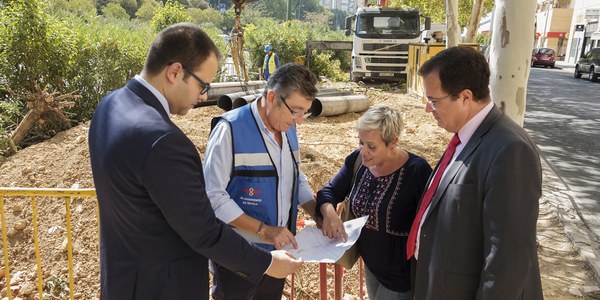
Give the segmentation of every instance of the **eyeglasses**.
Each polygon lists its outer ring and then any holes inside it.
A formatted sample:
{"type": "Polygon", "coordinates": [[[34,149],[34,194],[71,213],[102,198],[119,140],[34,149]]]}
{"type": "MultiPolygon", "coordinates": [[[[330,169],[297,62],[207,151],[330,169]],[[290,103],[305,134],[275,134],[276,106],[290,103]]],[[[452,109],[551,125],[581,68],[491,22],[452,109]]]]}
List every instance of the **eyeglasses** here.
{"type": "Polygon", "coordinates": [[[283,97],[279,96],[281,99],[283,103],[289,111],[292,114],[293,118],[304,119],[308,117],[312,114],[310,111],[305,113],[298,112],[294,112],[288,105],[283,97]]]}
{"type": "Polygon", "coordinates": [[[427,97],[427,106],[428,104],[431,108],[431,109],[435,110],[437,105],[439,104],[439,102],[453,95],[451,94],[447,94],[449,95],[439,98],[427,97]]]}
{"type": "Polygon", "coordinates": [[[206,93],[210,90],[211,87],[210,84],[205,82],[201,79],[194,73],[189,70],[188,68],[184,67],[184,70],[189,74],[196,80],[200,83],[200,85],[202,88],[200,92],[200,95],[202,95],[206,93]]]}

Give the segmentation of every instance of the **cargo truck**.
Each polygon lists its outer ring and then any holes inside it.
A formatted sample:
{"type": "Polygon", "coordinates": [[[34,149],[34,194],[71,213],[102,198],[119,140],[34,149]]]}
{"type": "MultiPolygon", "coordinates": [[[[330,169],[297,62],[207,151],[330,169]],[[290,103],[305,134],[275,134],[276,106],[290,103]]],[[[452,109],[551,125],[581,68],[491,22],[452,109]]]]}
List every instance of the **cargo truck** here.
{"type": "Polygon", "coordinates": [[[352,61],[350,75],[350,79],[355,82],[366,79],[398,81],[406,78],[406,69],[408,61],[408,44],[421,42],[422,32],[431,28],[431,19],[420,15],[417,9],[374,7],[358,7],[355,15],[346,18],[345,31],[346,36],[353,34],[352,61]],[[424,25],[420,23],[424,18],[424,25]]]}

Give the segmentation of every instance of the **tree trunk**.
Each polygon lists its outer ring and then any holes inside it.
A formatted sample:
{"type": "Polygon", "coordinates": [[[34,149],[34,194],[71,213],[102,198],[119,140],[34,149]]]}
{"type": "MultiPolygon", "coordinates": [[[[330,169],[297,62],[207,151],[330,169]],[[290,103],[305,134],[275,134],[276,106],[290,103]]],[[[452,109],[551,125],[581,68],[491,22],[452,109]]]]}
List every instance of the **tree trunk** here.
{"type": "Polygon", "coordinates": [[[447,37],[446,46],[447,48],[457,46],[460,41],[460,28],[458,24],[458,0],[446,0],[446,27],[447,33],[446,31],[447,37]]]}
{"type": "Polygon", "coordinates": [[[504,0],[496,0],[494,11],[493,30],[490,48],[490,56],[489,60],[491,73],[490,81],[491,99],[511,118],[519,124],[523,125],[526,102],[526,95],[530,66],[531,53],[534,40],[534,28],[536,4],[536,0],[522,0],[518,1],[504,0]]]}
{"type": "Polygon", "coordinates": [[[39,111],[32,109],[25,116],[11,135],[11,139],[15,145],[19,145],[20,143],[27,133],[35,123],[39,117],[41,113],[39,111]]]}
{"type": "Polygon", "coordinates": [[[478,27],[482,16],[484,5],[484,0],[474,0],[472,9],[471,16],[469,23],[467,27],[467,31],[464,43],[470,43],[474,42],[478,27]]]}

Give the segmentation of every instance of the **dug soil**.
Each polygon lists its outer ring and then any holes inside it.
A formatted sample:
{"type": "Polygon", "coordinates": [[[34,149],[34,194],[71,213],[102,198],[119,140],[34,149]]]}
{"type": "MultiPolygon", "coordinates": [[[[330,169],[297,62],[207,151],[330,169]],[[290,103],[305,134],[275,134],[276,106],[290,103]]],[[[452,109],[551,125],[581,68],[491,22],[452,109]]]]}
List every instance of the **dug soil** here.
{"type": "MultiPolygon", "coordinates": [[[[0,187],[51,188],[93,188],[87,140],[89,122],[61,133],[49,140],[26,148],[0,163],[0,187]]],[[[583,299],[574,295],[573,291],[582,290],[584,286],[597,285],[583,258],[574,250],[549,203],[541,198],[538,226],[538,249],[545,299],[583,299]]],[[[324,185],[340,168],[346,155],[358,146],[357,135],[353,127],[360,113],[348,113],[340,116],[308,118],[298,129],[301,146],[302,168],[315,192],[324,185]]],[[[65,215],[66,203],[63,198],[52,198],[40,197],[36,202],[40,260],[42,265],[45,299],[68,299],[69,278],[67,225],[65,215]]],[[[365,89],[353,84],[323,84],[329,87],[352,89],[357,93],[367,92],[372,105],[385,104],[400,109],[404,117],[405,129],[401,137],[401,147],[423,157],[433,166],[441,155],[450,137],[448,133],[437,127],[434,119],[424,111],[424,106],[417,99],[391,87],[383,91],[378,85],[365,89]]],[[[13,295],[17,295],[23,299],[38,299],[37,285],[36,246],[33,242],[34,225],[32,197],[4,198],[5,223],[8,239],[8,248],[13,295]]],[[[69,203],[71,216],[73,260],[72,264],[75,299],[98,299],[99,283],[99,260],[97,210],[95,199],[76,199],[69,203]]],[[[210,119],[222,113],[221,109],[213,106],[196,109],[182,117],[172,117],[175,121],[197,146],[202,156],[209,134],[210,119]]],[[[307,262],[295,276],[295,299],[319,299],[319,265],[307,262]]],[[[357,298],[359,294],[359,265],[344,272],[343,291],[347,298],[357,298]]],[[[0,274],[1,297],[6,297],[7,293],[3,252],[0,274]]],[[[329,299],[333,299],[333,269],[331,265],[327,269],[327,284],[329,299]]],[[[291,289],[289,276],[285,294],[289,298],[291,289]]]]}

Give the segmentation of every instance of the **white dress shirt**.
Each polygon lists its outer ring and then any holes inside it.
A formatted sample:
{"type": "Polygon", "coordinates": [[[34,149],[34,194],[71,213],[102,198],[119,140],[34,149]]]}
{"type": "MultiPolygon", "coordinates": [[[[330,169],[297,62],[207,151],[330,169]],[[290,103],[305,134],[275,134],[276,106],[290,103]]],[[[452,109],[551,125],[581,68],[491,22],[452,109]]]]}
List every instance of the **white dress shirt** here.
{"type": "MultiPolygon", "coordinates": [[[[243,211],[229,195],[226,190],[231,177],[231,172],[233,160],[233,152],[231,138],[230,124],[224,120],[220,120],[211,133],[205,153],[204,173],[206,184],[206,191],[216,216],[225,223],[229,223],[242,215],[243,211]]],[[[292,190],[294,182],[294,163],[286,135],[282,131],[282,148],[277,144],[274,134],[268,130],[258,112],[259,99],[250,104],[252,112],[276,169],[278,176],[278,189],[277,193],[278,207],[278,226],[287,226],[289,219],[289,213],[292,201],[292,190]]],[[[313,199],[313,192],[305,175],[300,170],[299,177],[299,205],[301,206],[313,199]]],[[[300,161],[298,161],[298,169],[300,166],[300,161]]]]}

